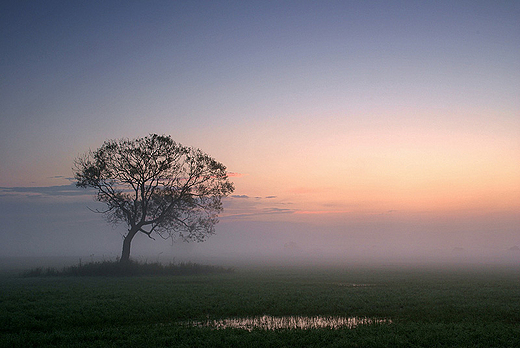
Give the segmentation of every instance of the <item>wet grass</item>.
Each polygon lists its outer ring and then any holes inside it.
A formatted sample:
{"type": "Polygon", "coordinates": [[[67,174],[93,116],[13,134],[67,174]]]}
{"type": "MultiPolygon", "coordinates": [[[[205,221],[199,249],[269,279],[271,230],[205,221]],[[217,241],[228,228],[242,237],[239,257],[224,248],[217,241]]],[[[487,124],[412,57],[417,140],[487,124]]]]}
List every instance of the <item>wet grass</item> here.
{"type": "Polygon", "coordinates": [[[520,347],[520,268],[508,269],[502,268],[466,270],[365,268],[360,269],[310,270],[241,270],[234,273],[180,276],[96,277],[41,277],[31,278],[7,276],[0,279],[0,346],[4,347],[144,347],[292,347],[297,346],[318,347],[520,347]],[[221,330],[182,324],[188,321],[199,322],[232,318],[260,317],[266,315],[277,317],[299,316],[312,317],[349,317],[390,319],[392,323],[377,323],[353,328],[300,330],[296,329],[263,330],[259,329],[247,330],[232,328],[221,330]]]}

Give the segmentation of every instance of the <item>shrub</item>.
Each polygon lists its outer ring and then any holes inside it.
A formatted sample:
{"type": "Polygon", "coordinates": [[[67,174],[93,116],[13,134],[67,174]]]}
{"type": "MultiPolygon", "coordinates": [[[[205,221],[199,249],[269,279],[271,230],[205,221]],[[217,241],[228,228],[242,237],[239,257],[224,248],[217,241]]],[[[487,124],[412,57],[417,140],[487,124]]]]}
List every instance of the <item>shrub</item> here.
{"type": "Polygon", "coordinates": [[[36,268],[23,272],[21,276],[28,277],[57,276],[138,276],[155,275],[159,276],[164,275],[191,275],[221,273],[232,273],[235,269],[219,266],[203,265],[189,262],[176,264],[172,263],[165,265],[157,262],[153,263],[141,263],[134,261],[122,263],[118,261],[102,261],[100,262],[92,262],[84,264],[80,263],[78,265],[66,267],[59,271],[54,268],[36,268]]]}

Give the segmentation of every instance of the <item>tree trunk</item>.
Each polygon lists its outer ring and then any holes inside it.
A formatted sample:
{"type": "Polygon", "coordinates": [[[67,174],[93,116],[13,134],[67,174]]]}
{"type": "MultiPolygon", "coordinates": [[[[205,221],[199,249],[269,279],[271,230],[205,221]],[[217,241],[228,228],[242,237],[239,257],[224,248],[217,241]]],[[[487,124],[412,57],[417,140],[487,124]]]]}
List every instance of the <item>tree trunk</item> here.
{"type": "Polygon", "coordinates": [[[135,227],[129,230],[128,234],[124,237],[123,244],[122,254],[121,257],[120,262],[123,263],[129,262],[130,258],[130,254],[131,242],[133,238],[136,234],[139,228],[135,227]]]}

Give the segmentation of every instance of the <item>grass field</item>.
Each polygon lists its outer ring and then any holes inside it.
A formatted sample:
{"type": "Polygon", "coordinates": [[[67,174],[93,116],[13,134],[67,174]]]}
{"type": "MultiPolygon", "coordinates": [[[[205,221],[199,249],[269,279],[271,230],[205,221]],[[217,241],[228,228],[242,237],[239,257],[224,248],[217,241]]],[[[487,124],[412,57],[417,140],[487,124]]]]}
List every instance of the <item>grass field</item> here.
{"type": "Polygon", "coordinates": [[[319,347],[520,347],[520,268],[441,269],[379,268],[313,269],[270,269],[238,270],[234,273],[190,276],[108,277],[45,277],[27,278],[11,275],[0,278],[0,347],[319,347]],[[294,329],[265,330],[257,329],[250,331],[231,328],[216,331],[210,327],[187,326],[186,322],[252,317],[265,315],[278,317],[291,316],[333,316],[390,319],[391,323],[360,325],[355,328],[298,330],[294,329]]]}

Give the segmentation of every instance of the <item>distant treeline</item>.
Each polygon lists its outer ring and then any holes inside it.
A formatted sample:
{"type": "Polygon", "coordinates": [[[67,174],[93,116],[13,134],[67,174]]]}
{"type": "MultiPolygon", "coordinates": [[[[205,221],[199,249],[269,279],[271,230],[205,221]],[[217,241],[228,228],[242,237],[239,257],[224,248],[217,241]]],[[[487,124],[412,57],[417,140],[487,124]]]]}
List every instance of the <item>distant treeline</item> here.
{"type": "Polygon", "coordinates": [[[157,262],[153,263],[132,261],[122,263],[118,261],[104,261],[100,262],[92,262],[84,264],[80,263],[75,266],[65,267],[61,270],[51,267],[45,268],[41,267],[28,270],[23,272],[21,276],[28,277],[65,276],[122,276],[171,275],[190,275],[220,273],[232,273],[235,269],[220,266],[204,265],[189,262],[187,263],[172,263],[165,265],[157,262]]]}

